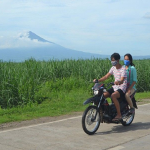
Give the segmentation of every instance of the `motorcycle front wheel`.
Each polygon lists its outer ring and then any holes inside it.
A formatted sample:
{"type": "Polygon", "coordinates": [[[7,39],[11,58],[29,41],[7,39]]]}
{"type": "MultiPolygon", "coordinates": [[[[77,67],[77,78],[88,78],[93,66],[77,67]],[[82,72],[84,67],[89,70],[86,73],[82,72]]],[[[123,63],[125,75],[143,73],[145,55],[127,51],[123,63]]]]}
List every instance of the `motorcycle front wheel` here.
{"type": "Polygon", "coordinates": [[[100,123],[100,114],[98,110],[97,114],[98,115],[96,115],[97,107],[95,106],[89,106],[84,112],[82,118],[82,127],[85,133],[89,134],[87,135],[91,135],[93,134],[98,130],[100,123]],[[96,117],[94,121],[95,114],[96,116],[96,117]]]}

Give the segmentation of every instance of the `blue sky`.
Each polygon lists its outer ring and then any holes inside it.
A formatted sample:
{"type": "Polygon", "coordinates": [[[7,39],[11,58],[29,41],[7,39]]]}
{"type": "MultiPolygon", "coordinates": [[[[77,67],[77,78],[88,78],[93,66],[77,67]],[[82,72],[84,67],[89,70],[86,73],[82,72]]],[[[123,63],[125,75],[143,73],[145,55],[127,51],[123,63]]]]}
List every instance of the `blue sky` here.
{"type": "Polygon", "coordinates": [[[19,33],[25,31],[31,31],[44,38],[50,41],[71,49],[88,52],[102,54],[110,54],[114,52],[117,52],[123,55],[126,53],[130,53],[133,55],[150,55],[150,0],[41,0],[0,0],[0,39],[2,44],[3,37],[8,37],[15,36],[19,33]]]}

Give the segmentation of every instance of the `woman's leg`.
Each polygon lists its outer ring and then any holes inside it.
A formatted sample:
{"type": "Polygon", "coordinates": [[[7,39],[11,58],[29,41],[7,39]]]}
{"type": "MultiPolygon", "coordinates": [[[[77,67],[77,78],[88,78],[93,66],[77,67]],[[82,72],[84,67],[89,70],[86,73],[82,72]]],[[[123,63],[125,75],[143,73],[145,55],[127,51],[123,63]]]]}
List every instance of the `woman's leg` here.
{"type": "Polygon", "coordinates": [[[133,105],[132,101],[130,97],[135,91],[132,87],[131,92],[132,93],[126,93],[125,96],[126,99],[130,107],[130,108],[134,108],[133,105]]]}

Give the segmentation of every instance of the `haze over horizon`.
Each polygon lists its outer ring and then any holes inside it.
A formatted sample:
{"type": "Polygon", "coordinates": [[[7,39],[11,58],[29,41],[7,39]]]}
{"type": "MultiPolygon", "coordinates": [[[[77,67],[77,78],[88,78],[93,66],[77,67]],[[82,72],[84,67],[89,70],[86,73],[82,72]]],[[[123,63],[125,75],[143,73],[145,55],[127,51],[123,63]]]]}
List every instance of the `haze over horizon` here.
{"type": "Polygon", "coordinates": [[[0,4],[1,13],[0,18],[2,20],[0,24],[0,48],[13,45],[15,41],[13,37],[19,33],[23,31],[31,31],[35,33],[41,37],[47,40],[60,45],[69,49],[86,52],[98,54],[107,55],[112,53],[117,52],[123,55],[126,53],[130,53],[135,56],[150,55],[150,49],[149,51],[150,43],[149,41],[150,37],[150,1],[146,0],[141,1],[139,0],[126,1],[120,0],[101,0],[103,1],[95,0],[92,1],[88,0],[79,1],[67,0],[58,1],[60,0],[49,0],[40,1],[30,0],[32,1],[24,0],[20,1],[2,0],[0,4]]]}

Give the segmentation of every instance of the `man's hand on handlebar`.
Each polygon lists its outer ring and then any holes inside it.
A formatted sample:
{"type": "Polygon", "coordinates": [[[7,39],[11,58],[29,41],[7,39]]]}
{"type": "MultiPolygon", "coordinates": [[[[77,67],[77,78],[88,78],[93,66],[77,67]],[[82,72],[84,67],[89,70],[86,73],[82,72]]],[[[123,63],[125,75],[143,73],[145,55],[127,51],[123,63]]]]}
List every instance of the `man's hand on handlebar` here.
{"type": "Polygon", "coordinates": [[[120,85],[122,83],[119,81],[115,81],[114,84],[116,85],[120,85]]]}
{"type": "Polygon", "coordinates": [[[94,83],[98,83],[98,79],[94,79],[93,81],[94,83]]]}

